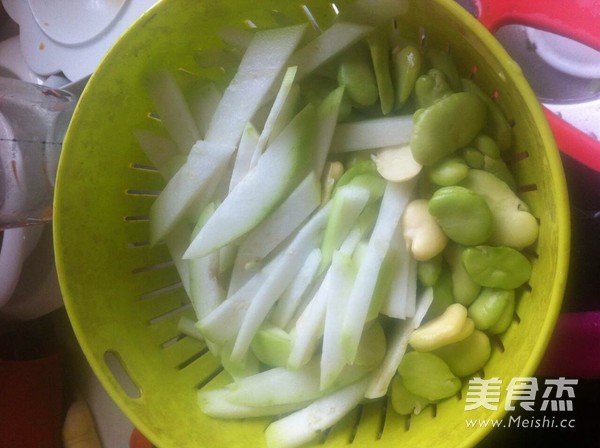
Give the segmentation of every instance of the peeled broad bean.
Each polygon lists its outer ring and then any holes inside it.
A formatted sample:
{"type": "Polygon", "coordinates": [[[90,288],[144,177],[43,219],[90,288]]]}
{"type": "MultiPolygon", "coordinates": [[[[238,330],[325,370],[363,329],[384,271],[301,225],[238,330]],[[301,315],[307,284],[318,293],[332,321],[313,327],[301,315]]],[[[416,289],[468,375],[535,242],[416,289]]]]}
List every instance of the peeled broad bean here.
{"type": "Polygon", "coordinates": [[[419,352],[431,351],[466,338],[474,329],[474,323],[468,316],[467,308],[459,304],[455,303],[446,308],[442,314],[420,326],[412,332],[409,338],[409,345],[419,352]]]}
{"type": "Polygon", "coordinates": [[[421,72],[422,61],[422,57],[418,48],[412,45],[408,45],[401,49],[395,49],[392,54],[394,80],[396,95],[396,107],[400,107],[406,103],[414,89],[416,81],[421,72]]]}
{"type": "Polygon", "coordinates": [[[482,245],[474,247],[470,247],[464,250],[461,258],[467,272],[473,280],[484,287],[505,289],[509,290],[517,288],[525,283],[530,278],[532,267],[530,262],[525,255],[515,249],[508,247],[502,247],[482,245]]]}
{"type": "Polygon", "coordinates": [[[384,179],[393,182],[403,182],[418,175],[423,167],[415,161],[408,145],[400,145],[383,148],[377,151],[372,155],[372,159],[375,163],[379,172],[384,179]]]}
{"type": "Polygon", "coordinates": [[[491,345],[489,337],[483,331],[475,330],[472,334],[463,340],[438,349],[434,353],[445,361],[453,374],[460,378],[466,377],[479,371],[486,364],[490,357],[491,353],[491,345]]]}
{"type": "Polygon", "coordinates": [[[404,386],[403,381],[400,375],[395,375],[391,385],[391,403],[394,410],[401,415],[408,415],[413,414],[417,415],[426,407],[431,403],[431,401],[423,397],[416,395],[411,392],[404,386]]]}
{"type": "Polygon", "coordinates": [[[405,354],[399,366],[398,371],[407,390],[413,394],[424,397],[431,401],[435,401],[455,395],[461,389],[461,381],[450,370],[448,366],[440,357],[430,353],[425,353],[413,351],[405,354]]]}
{"type": "Polygon", "coordinates": [[[444,257],[450,269],[452,284],[452,292],[454,301],[468,307],[476,298],[481,290],[481,286],[472,279],[466,270],[462,261],[462,253],[466,247],[455,244],[448,244],[444,252],[444,257]]]}
{"type": "Polygon", "coordinates": [[[493,215],[484,198],[472,191],[461,186],[450,186],[441,188],[435,192],[429,201],[429,210],[450,240],[465,245],[474,245],[484,243],[491,236],[493,229],[493,215]]]}
{"type": "Polygon", "coordinates": [[[486,122],[486,107],[484,102],[475,94],[467,92],[461,92],[448,95],[415,115],[413,132],[411,136],[410,144],[415,160],[422,165],[432,165],[448,155],[470,143],[480,132],[486,122]]]}
{"type": "Polygon", "coordinates": [[[455,185],[462,181],[467,176],[469,169],[469,167],[463,159],[459,157],[450,157],[445,159],[444,159],[434,165],[429,169],[428,174],[432,182],[440,186],[448,186],[455,185]]]}
{"type": "Polygon", "coordinates": [[[514,290],[509,290],[493,288],[483,288],[476,300],[468,307],[468,315],[473,321],[477,330],[487,330],[498,322],[503,315],[505,309],[509,306],[509,302],[514,299],[514,290]]]}
{"type": "Polygon", "coordinates": [[[494,226],[493,231],[489,239],[488,244],[511,247],[521,249],[533,244],[537,240],[539,226],[536,219],[528,210],[527,206],[514,192],[507,184],[493,174],[483,170],[471,169],[461,185],[481,195],[486,201],[494,217],[494,226]]]}
{"type": "Polygon", "coordinates": [[[447,243],[448,239],[428,209],[428,202],[424,199],[415,199],[408,204],[402,217],[402,225],[404,240],[412,256],[418,261],[423,261],[431,259],[443,251],[447,243]]]}

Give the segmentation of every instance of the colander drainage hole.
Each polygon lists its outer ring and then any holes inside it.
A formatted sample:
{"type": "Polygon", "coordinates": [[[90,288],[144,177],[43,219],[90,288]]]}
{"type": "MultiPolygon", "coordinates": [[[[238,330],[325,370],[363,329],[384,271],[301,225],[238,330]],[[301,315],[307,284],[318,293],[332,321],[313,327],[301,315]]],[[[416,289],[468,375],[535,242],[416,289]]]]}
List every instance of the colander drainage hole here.
{"type": "Polygon", "coordinates": [[[117,352],[113,350],[106,350],[103,357],[106,365],[114,378],[126,394],[130,397],[136,399],[141,397],[141,390],[135,383],[125,367],[121,358],[117,352]]]}
{"type": "Polygon", "coordinates": [[[356,414],[348,439],[348,444],[352,444],[354,441],[363,415],[364,409],[363,405],[359,405],[356,414]]]}
{"type": "Polygon", "coordinates": [[[317,31],[321,31],[321,29],[319,25],[314,16],[310,10],[307,5],[302,5],[302,9],[306,17],[309,22],[314,28],[317,31]]]}
{"type": "Polygon", "coordinates": [[[201,390],[199,389],[203,389],[206,386],[214,379],[225,370],[222,366],[219,366],[219,367],[206,377],[199,383],[196,385],[196,389],[201,390]]]}
{"type": "Polygon", "coordinates": [[[208,353],[208,348],[204,348],[204,349],[188,358],[177,365],[177,369],[181,370],[189,366],[194,362],[199,359],[207,353],[208,353]]]}
{"type": "Polygon", "coordinates": [[[496,346],[500,353],[504,353],[505,349],[505,348],[502,341],[499,336],[495,335],[492,335],[491,338],[491,342],[496,346]]]}

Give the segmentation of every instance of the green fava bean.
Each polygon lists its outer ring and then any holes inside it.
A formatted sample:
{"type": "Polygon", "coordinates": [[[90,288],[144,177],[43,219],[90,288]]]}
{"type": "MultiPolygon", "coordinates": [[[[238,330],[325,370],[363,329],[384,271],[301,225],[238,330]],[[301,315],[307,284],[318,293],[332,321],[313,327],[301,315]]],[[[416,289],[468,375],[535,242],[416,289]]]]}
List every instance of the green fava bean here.
{"type": "Polygon", "coordinates": [[[466,270],[474,281],[485,287],[506,289],[509,290],[517,288],[522,285],[530,278],[532,267],[530,261],[519,251],[509,247],[501,247],[481,245],[474,247],[470,247],[465,250],[462,255],[462,260],[466,270]]]}
{"type": "Polygon", "coordinates": [[[449,84],[453,90],[458,91],[461,89],[461,81],[458,72],[451,55],[446,51],[441,50],[437,48],[429,48],[426,53],[425,57],[429,66],[442,72],[445,76],[449,84]]]}
{"type": "Polygon", "coordinates": [[[509,300],[509,301],[502,314],[496,323],[489,328],[488,331],[493,334],[500,334],[505,332],[511,324],[514,317],[515,305],[516,300],[513,294],[509,300]]]}
{"type": "Polygon", "coordinates": [[[459,186],[450,186],[441,188],[434,193],[429,202],[429,213],[433,215],[448,237],[459,244],[468,245],[476,245],[485,242],[490,236],[493,230],[493,216],[484,198],[469,189],[459,186]]]}
{"type": "Polygon", "coordinates": [[[408,415],[413,414],[417,415],[432,402],[424,397],[421,397],[410,392],[404,385],[402,379],[399,375],[395,375],[391,387],[391,403],[394,410],[401,415],[408,415]]]}
{"type": "Polygon", "coordinates": [[[485,155],[498,160],[501,156],[499,147],[493,139],[487,135],[483,134],[479,134],[474,141],[475,148],[485,155]]]}
{"type": "Polygon", "coordinates": [[[487,243],[499,246],[506,246],[521,249],[531,245],[537,239],[539,227],[537,220],[528,210],[527,206],[506,183],[493,174],[484,170],[471,169],[461,185],[479,194],[484,197],[494,216],[494,232],[487,243]]]}
{"type": "Polygon", "coordinates": [[[442,263],[441,269],[437,280],[433,286],[433,300],[427,312],[425,320],[430,320],[442,314],[446,309],[449,306],[454,302],[452,287],[452,279],[450,271],[446,265],[442,263]]]}
{"type": "Polygon", "coordinates": [[[461,82],[463,91],[473,93],[479,96],[486,104],[488,111],[488,119],[485,128],[486,133],[492,137],[502,151],[509,149],[512,144],[512,130],[508,121],[498,106],[490,97],[486,95],[476,83],[467,79],[461,79],[461,82]]]}
{"type": "Polygon", "coordinates": [[[433,165],[444,157],[465,146],[480,132],[485,123],[486,117],[486,104],[476,95],[465,91],[448,95],[425,109],[415,117],[413,132],[410,140],[410,144],[414,159],[422,165],[433,165]]]}
{"type": "Polygon", "coordinates": [[[337,77],[339,85],[345,87],[345,93],[357,107],[367,107],[375,104],[379,97],[379,92],[375,75],[372,65],[371,58],[368,48],[363,45],[358,45],[344,54],[339,67],[337,77]]]}
{"type": "Polygon", "coordinates": [[[442,271],[443,259],[441,255],[438,255],[426,261],[418,261],[418,269],[417,271],[420,282],[425,286],[433,286],[438,280],[442,271]]]}
{"type": "Polygon", "coordinates": [[[465,179],[468,174],[469,168],[465,161],[459,157],[449,157],[451,158],[444,159],[432,166],[429,171],[429,176],[432,182],[440,186],[448,186],[455,185],[465,179]]]}
{"type": "Polygon", "coordinates": [[[422,63],[422,57],[418,48],[412,45],[409,45],[401,49],[394,50],[392,57],[395,78],[394,78],[396,90],[396,106],[401,107],[409,98],[415,86],[416,81],[420,75],[422,63]]]}
{"type": "Polygon", "coordinates": [[[464,160],[470,168],[481,169],[484,167],[484,155],[478,150],[474,148],[469,146],[469,147],[462,148],[459,152],[460,155],[464,160]]]}
{"type": "Polygon", "coordinates": [[[453,91],[446,80],[444,75],[440,70],[432,69],[426,74],[419,76],[415,82],[414,87],[415,97],[418,108],[425,108],[430,106],[439,100],[453,93],[453,91]]]}
{"type": "Polygon", "coordinates": [[[440,400],[454,395],[461,389],[461,381],[450,370],[448,366],[442,358],[431,353],[411,351],[405,354],[398,368],[398,371],[407,390],[416,395],[424,397],[431,401],[440,400]]]}
{"type": "MultiPolygon", "coordinates": [[[[312,75],[307,82],[303,82],[300,89],[301,95],[305,101],[316,106],[320,105],[324,98],[332,91],[338,87],[338,83],[333,79],[318,75],[312,75]]],[[[338,117],[338,121],[342,121],[348,118],[352,111],[352,106],[350,100],[347,95],[343,95],[340,106],[338,117]]]]}
{"type": "Polygon", "coordinates": [[[466,247],[455,244],[448,244],[444,253],[444,257],[447,263],[450,268],[452,281],[452,293],[455,301],[465,306],[469,306],[476,298],[481,290],[481,286],[470,277],[463,264],[462,259],[462,254],[466,247]]]}
{"type": "Polygon", "coordinates": [[[446,362],[453,374],[460,378],[464,378],[477,372],[482,369],[489,359],[491,354],[491,345],[489,337],[483,331],[475,330],[467,338],[436,350],[433,353],[440,357],[446,362]]]}
{"type": "Polygon", "coordinates": [[[377,85],[378,89],[381,112],[385,115],[392,111],[394,104],[394,89],[391,72],[389,57],[390,52],[388,34],[386,29],[381,28],[370,34],[367,38],[375,75],[377,85]]]}
{"type": "Polygon", "coordinates": [[[484,158],[484,164],[483,168],[484,170],[493,174],[508,185],[511,190],[514,190],[516,187],[516,183],[513,176],[505,162],[501,159],[492,158],[486,155],[484,158]]]}
{"type": "Polygon", "coordinates": [[[481,330],[486,330],[496,324],[503,315],[511,300],[514,300],[514,290],[509,290],[493,288],[484,288],[474,302],[468,307],[468,316],[472,319],[475,324],[475,328],[481,330]]]}

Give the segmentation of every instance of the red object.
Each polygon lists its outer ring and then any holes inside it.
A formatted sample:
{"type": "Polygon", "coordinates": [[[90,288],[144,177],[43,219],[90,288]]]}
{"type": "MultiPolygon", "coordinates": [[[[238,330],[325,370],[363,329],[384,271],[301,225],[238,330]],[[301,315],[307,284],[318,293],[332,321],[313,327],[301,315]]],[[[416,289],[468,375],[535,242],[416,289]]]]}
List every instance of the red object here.
{"type": "Polygon", "coordinates": [[[153,444],[147,439],[146,440],[145,436],[135,427],[130,437],[130,441],[129,448],[155,448],[153,444]]]}
{"type": "Polygon", "coordinates": [[[63,390],[61,358],[59,354],[55,353],[40,358],[28,360],[14,360],[0,359],[0,447],[39,448],[58,448],[62,447],[61,434],[63,415],[63,390]]]}
{"type": "MultiPolygon", "coordinates": [[[[497,31],[501,26],[509,24],[519,24],[532,27],[567,37],[600,51],[600,3],[596,0],[579,0],[573,4],[566,5],[564,0],[531,0],[527,1],[519,0],[475,0],[478,20],[492,32],[497,31]]],[[[559,148],[574,159],[600,173],[600,141],[594,139],[565,121],[544,107],[545,112],[559,148]]]]}
{"type": "Polygon", "coordinates": [[[544,377],[561,377],[596,379],[600,378],[600,327],[600,312],[585,312],[563,313],[559,318],[552,338],[544,358],[537,371],[537,375],[544,377]]]}

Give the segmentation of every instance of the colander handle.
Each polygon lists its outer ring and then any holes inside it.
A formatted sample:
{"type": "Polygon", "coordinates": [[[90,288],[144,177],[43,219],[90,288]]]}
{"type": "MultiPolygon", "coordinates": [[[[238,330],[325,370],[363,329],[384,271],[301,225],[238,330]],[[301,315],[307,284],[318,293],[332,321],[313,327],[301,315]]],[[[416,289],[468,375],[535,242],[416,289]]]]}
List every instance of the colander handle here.
{"type": "Polygon", "coordinates": [[[570,3],[566,7],[564,0],[531,0],[527,1],[519,0],[474,0],[479,21],[491,31],[495,33],[502,25],[513,24],[522,24],[561,35],[580,42],[600,51],[600,3],[596,0],[581,0],[570,3]]]}
{"type": "MultiPolygon", "coordinates": [[[[587,45],[592,48],[600,51],[600,4],[597,0],[581,0],[569,3],[568,8],[563,0],[474,0],[478,20],[491,32],[497,31],[501,26],[509,24],[518,24],[528,26],[561,35],[587,45]]],[[[551,127],[557,144],[562,151],[581,163],[600,173],[600,142],[563,120],[544,106],[544,111],[551,127]]]]}

